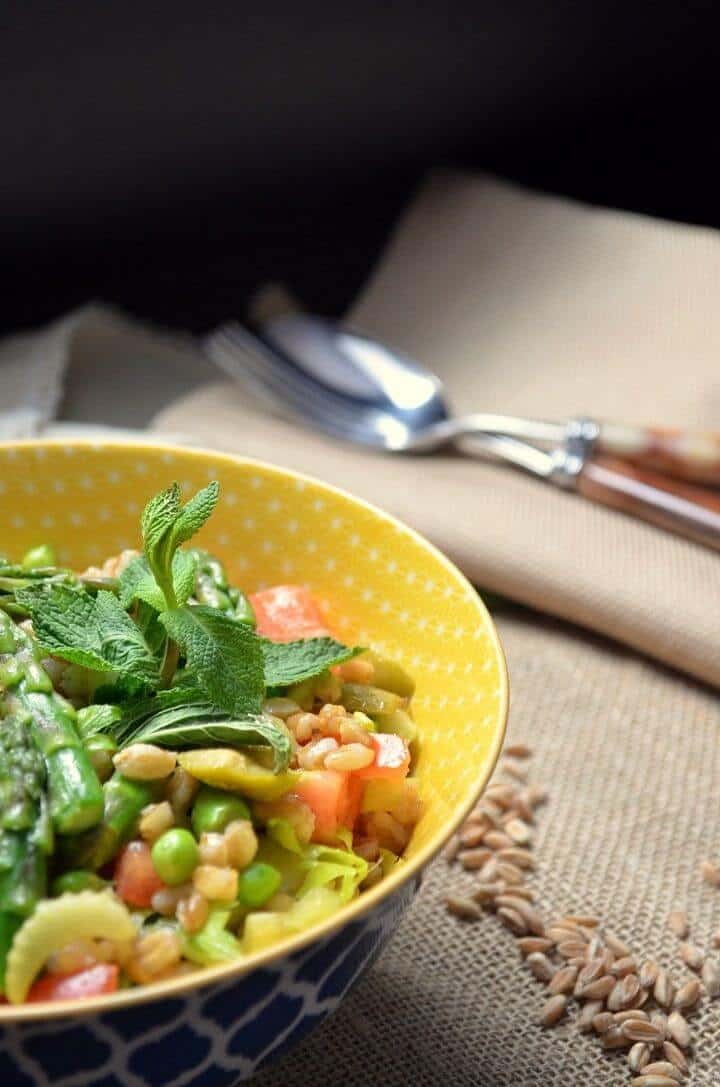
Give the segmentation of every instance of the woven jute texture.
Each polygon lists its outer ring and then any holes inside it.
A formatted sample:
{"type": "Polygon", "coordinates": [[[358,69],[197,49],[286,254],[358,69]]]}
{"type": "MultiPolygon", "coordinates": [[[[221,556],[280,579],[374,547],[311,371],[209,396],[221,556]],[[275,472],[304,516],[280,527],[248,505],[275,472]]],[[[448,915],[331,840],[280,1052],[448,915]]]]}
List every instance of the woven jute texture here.
{"type": "MultiPolygon", "coordinates": [[[[720,893],[701,882],[699,862],[715,853],[720,795],[720,705],[715,694],[650,662],[555,622],[508,609],[497,616],[509,659],[512,695],[510,737],[532,744],[531,779],[549,786],[550,800],[538,813],[536,849],[538,868],[530,881],[546,919],[569,911],[595,912],[641,956],[649,955],[673,970],[677,981],[690,975],[678,958],[679,941],[667,930],[667,914],[677,905],[687,909],[696,943],[707,946],[720,918],[720,893]]],[[[451,1084],[455,1087],[575,1087],[629,1084],[630,1075],[624,1054],[604,1054],[597,1039],[580,1035],[572,1022],[544,1031],[535,1022],[544,990],[522,964],[513,937],[490,915],[471,925],[446,914],[442,899],[447,890],[471,886],[472,879],[439,859],[432,867],[414,904],[387,951],[336,1012],[308,1041],[254,1081],[258,1087],[307,1087],[308,1083],[353,1087],[451,1084]]],[[[707,1087],[720,1083],[720,1000],[692,1019],[697,1054],[690,1082],[707,1087]]]]}

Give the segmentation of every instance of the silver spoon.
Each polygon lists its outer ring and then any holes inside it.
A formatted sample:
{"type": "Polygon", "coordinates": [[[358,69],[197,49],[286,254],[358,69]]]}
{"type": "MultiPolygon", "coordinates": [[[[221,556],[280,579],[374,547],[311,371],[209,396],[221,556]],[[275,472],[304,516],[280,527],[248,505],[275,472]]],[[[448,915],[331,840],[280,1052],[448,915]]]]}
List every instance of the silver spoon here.
{"type": "Polygon", "coordinates": [[[291,313],[271,318],[255,334],[236,323],[226,324],[206,338],[204,345],[209,356],[232,377],[252,386],[273,408],[341,439],[392,452],[421,453],[469,439],[482,453],[519,467],[535,476],[600,503],[630,513],[720,551],[720,499],[706,491],[616,459],[596,457],[598,451],[622,452],[623,441],[641,464],[636,433],[581,418],[559,423],[482,413],[452,418],[439,379],[410,359],[368,337],[313,316],[291,313]],[[538,448],[533,441],[549,445],[548,449],[538,448]]]}

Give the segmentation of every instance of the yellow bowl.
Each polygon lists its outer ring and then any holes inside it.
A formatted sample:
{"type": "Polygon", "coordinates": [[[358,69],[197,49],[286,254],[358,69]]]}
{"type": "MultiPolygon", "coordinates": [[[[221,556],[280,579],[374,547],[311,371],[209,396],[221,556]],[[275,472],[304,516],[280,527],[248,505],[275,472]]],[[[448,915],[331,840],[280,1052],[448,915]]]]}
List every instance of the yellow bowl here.
{"type": "MultiPolygon", "coordinates": [[[[269,965],[293,962],[303,947],[332,944],[333,935],[379,912],[394,900],[408,899],[421,871],[465,817],[487,783],[501,747],[507,715],[508,689],[503,652],[492,620],[474,589],[445,557],[420,536],[385,513],[328,485],[269,465],[203,450],[122,442],[39,441],[0,444],[0,503],[3,511],[0,550],[14,559],[43,541],[55,547],[59,563],[81,569],[138,542],[139,513],[149,496],[177,479],[187,496],[212,479],[220,480],[221,502],[200,539],[225,561],[232,581],[250,591],[279,582],[303,582],[323,602],[331,627],[343,642],[366,644],[399,661],[417,680],[414,707],[422,742],[416,769],[427,809],[406,852],[406,860],[381,883],[348,905],[340,914],[312,930],[245,959],[182,978],[77,1004],[0,1007],[0,1021],[19,1024],[0,1036],[0,1056],[10,1034],[22,1049],[21,1023],[57,1017],[91,1017],[115,1009],[178,998],[209,986],[219,986],[269,965]]],[[[277,1051],[232,1067],[234,1076],[247,1074],[277,1051]]],[[[51,1080],[62,1083],[55,1068],[51,1080]]]]}

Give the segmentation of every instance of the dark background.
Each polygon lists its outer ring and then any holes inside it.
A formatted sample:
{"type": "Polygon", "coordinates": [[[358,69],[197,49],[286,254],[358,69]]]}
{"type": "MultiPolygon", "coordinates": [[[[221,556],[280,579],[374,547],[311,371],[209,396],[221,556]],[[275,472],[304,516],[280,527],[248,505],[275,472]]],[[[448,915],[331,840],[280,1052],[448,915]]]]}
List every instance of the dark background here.
{"type": "Polygon", "coordinates": [[[252,288],[270,278],[283,278],[316,310],[340,313],[365,277],[394,219],[428,166],[443,163],[479,166],[549,190],[672,218],[720,226],[718,121],[720,51],[713,3],[486,0],[469,3],[264,3],[119,3],[106,0],[6,3],[0,7],[0,221],[1,238],[0,332],[43,321],[89,298],[112,299],[138,314],[199,330],[242,310],[252,288]]]}

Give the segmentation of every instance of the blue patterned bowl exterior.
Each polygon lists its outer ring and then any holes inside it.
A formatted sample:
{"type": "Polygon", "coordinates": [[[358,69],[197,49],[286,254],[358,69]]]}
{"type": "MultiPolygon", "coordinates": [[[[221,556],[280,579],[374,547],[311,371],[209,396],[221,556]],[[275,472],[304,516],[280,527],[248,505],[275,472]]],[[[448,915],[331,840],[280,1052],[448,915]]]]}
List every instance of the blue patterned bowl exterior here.
{"type": "Polygon", "coordinates": [[[349,922],[332,935],[241,977],[196,989],[190,993],[91,1016],[7,1024],[0,1033],[0,1086],[5,1087],[227,1087],[245,1080],[295,1044],[337,1008],[347,991],[375,960],[412,899],[419,880],[405,885],[357,920],[349,922]]]}

